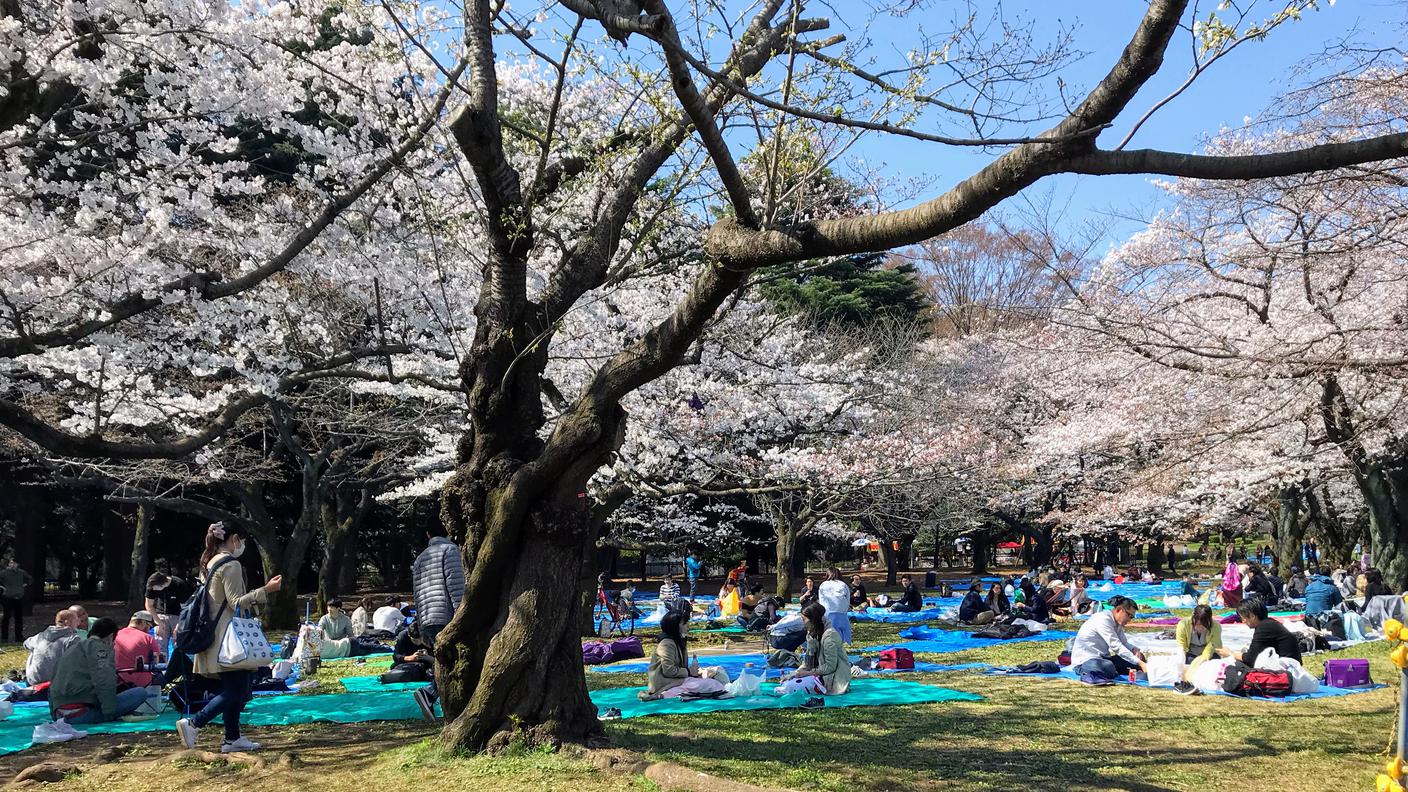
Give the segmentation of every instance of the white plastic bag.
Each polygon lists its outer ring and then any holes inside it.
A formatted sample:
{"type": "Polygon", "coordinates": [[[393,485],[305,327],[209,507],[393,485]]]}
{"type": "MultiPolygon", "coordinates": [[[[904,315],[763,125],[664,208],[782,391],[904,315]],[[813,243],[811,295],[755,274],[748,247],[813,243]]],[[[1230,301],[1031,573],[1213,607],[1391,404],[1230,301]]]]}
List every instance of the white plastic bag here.
{"type": "Polygon", "coordinates": [[[1014,619],[1013,624],[1022,626],[1034,633],[1041,633],[1048,629],[1048,625],[1037,621],[1025,619],[1014,619]]]}
{"type": "Polygon", "coordinates": [[[725,687],[726,694],[730,697],[745,698],[760,695],[761,689],[761,678],[745,670],[737,679],[729,683],[725,687]]]}
{"type": "Polygon", "coordinates": [[[229,623],[222,637],[216,660],[223,670],[247,670],[271,665],[275,657],[258,620],[241,616],[238,610],[229,623]]]}
{"type": "Polygon", "coordinates": [[[1174,654],[1160,654],[1147,657],[1147,670],[1148,684],[1153,687],[1172,687],[1184,678],[1185,662],[1182,656],[1174,654]]]}
{"type": "Polygon", "coordinates": [[[1195,663],[1189,675],[1189,682],[1199,689],[1206,690],[1220,690],[1224,679],[1227,666],[1235,662],[1231,658],[1215,658],[1195,663]]]}
{"type": "Polygon", "coordinates": [[[8,700],[0,700],[0,721],[4,720],[13,714],[14,706],[12,702],[8,700]]]}
{"type": "Polygon", "coordinates": [[[1319,681],[1313,676],[1298,662],[1291,658],[1283,658],[1273,649],[1266,649],[1258,657],[1254,667],[1261,670],[1276,671],[1283,671],[1289,675],[1293,694],[1312,693],[1319,690],[1319,681]]]}

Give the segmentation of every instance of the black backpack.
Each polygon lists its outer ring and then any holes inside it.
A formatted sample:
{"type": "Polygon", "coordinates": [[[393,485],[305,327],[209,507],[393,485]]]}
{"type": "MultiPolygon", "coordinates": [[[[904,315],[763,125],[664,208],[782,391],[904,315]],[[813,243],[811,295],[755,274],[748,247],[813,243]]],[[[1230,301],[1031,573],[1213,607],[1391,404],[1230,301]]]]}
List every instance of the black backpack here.
{"type": "Polygon", "coordinates": [[[215,639],[215,632],[219,621],[227,604],[223,602],[212,618],[209,609],[209,599],[207,595],[207,584],[224,564],[234,560],[232,556],[227,556],[212,567],[203,581],[198,584],[192,594],[182,606],[175,626],[174,648],[176,652],[184,654],[197,654],[209,648],[215,639]]]}

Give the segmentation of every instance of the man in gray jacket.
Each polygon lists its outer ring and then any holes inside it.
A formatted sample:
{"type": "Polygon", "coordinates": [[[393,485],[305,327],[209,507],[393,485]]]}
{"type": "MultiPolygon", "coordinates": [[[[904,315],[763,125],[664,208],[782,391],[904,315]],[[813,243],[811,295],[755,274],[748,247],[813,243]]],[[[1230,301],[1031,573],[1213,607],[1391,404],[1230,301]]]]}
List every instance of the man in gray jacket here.
{"type": "MultiPolygon", "coordinates": [[[[443,527],[434,525],[426,531],[429,538],[428,546],[416,559],[413,565],[413,581],[416,611],[415,619],[422,644],[434,652],[437,635],[450,621],[459,605],[465,589],[464,571],[459,547],[445,537],[443,527]]],[[[438,696],[433,683],[429,686],[416,691],[415,698],[427,720],[435,720],[434,706],[438,696]]]]}
{"type": "Polygon", "coordinates": [[[31,652],[26,662],[25,678],[30,687],[46,682],[52,681],[60,659],[69,646],[80,639],[76,631],[78,617],[71,610],[65,609],[57,612],[54,624],[38,634],[27,639],[23,645],[31,652]]]}

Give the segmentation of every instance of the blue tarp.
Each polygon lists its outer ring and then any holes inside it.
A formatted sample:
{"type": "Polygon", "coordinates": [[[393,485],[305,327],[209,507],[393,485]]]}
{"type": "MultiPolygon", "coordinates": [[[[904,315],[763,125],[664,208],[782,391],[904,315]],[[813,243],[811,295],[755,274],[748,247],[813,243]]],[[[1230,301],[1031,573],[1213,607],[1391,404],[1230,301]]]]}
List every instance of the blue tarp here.
{"type": "Polygon", "coordinates": [[[906,648],[914,652],[933,653],[944,653],[961,651],[1020,641],[1064,641],[1075,636],[1074,632],[1050,630],[1024,638],[1003,640],[995,639],[977,638],[970,632],[958,630],[944,630],[921,626],[915,626],[899,632],[900,637],[911,639],[903,642],[866,647],[862,650],[867,652],[880,651],[891,648],[906,648]]]}
{"type": "MultiPolygon", "coordinates": [[[[776,678],[793,670],[770,668],[766,665],[766,657],[762,654],[736,654],[732,655],[698,655],[700,667],[722,667],[731,679],[736,679],[750,662],[753,666],[751,672],[765,679],[776,678]]],[[[588,667],[588,671],[603,673],[644,673],[648,670],[649,662],[643,660],[588,667]]],[[[978,669],[985,668],[987,664],[977,663],[950,665],[932,663],[916,662],[915,672],[929,672],[978,669]]],[[[874,668],[876,673],[895,673],[874,668]]],[[[858,662],[861,657],[852,655],[852,662],[858,662]]]]}

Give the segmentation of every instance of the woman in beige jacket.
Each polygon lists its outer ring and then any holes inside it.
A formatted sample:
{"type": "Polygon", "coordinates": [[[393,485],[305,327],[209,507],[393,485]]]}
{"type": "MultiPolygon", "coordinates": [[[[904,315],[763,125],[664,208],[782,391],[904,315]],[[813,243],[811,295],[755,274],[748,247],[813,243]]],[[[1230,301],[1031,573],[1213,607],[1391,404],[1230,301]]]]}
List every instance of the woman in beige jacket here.
{"type": "Polygon", "coordinates": [[[200,712],[191,717],[178,720],[176,728],[186,748],[195,748],[198,730],[216,717],[222,717],[225,735],[221,753],[256,751],[260,745],[240,735],[240,715],[251,696],[252,670],[232,670],[221,666],[218,660],[221,641],[236,609],[247,612],[253,605],[266,603],[268,595],[281,589],[281,576],[275,576],[259,589],[247,591],[243,568],[238,560],[244,552],[247,540],[245,529],[236,524],[215,523],[208,527],[201,562],[203,574],[208,580],[206,587],[209,612],[219,614],[213,641],[208,648],[194,656],[194,673],[220,679],[221,691],[200,712]]]}

